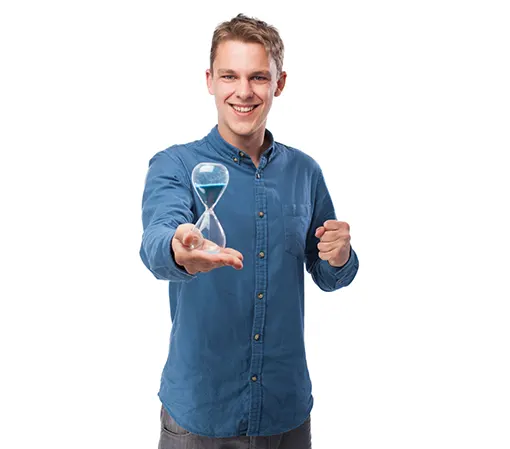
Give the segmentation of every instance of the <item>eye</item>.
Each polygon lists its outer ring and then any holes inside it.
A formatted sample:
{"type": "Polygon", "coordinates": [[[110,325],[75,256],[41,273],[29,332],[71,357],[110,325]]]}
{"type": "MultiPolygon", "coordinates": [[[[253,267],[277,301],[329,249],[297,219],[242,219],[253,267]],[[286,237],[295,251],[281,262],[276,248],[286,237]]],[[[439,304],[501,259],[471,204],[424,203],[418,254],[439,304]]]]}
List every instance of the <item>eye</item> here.
{"type": "Polygon", "coordinates": [[[234,77],[233,75],[223,75],[222,78],[227,80],[231,80],[235,78],[234,77]]]}
{"type": "Polygon", "coordinates": [[[267,78],[263,76],[254,76],[253,79],[255,79],[257,81],[262,81],[267,80],[267,78]]]}

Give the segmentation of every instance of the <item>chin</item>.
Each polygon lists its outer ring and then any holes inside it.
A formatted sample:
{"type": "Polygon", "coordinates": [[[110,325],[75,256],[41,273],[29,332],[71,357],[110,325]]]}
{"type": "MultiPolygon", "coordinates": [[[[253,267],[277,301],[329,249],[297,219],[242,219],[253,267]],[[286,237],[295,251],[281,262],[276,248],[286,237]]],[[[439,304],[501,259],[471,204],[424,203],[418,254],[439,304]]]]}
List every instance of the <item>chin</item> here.
{"type": "Polygon", "coordinates": [[[243,136],[248,136],[254,133],[257,128],[254,124],[244,125],[236,123],[227,123],[228,127],[232,130],[231,131],[238,135],[243,136]]]}

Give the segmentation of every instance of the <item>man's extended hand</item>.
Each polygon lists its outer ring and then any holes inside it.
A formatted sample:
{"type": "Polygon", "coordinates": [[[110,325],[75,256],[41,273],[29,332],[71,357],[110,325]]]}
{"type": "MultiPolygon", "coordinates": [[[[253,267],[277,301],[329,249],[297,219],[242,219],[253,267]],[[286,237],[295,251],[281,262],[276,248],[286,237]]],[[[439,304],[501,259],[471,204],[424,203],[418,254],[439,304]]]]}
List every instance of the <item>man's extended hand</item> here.
{"type": "Polygon", "coordinates": [[[327,220],[324,225],[317,228],[315,234],[320,240],[317,246],[319,250],[319,257],[323,260],[327,260],[331,266],[340,267],[347,263],[350,253],[350,242],[351,238],[350,233],[350,227],[348,223],[334,220],[327,220]]]}
{"type": "Polygon", "coordinates": [[[176,231],[171,243],[176,263],[184,267],[189,274],[195,274],[198,272],[207,272],[213,269],[225,266],[231,266],[238,270],[243,269],[243,256],[240,252],[230,248],[222,248],[219,253],[212,254],[192,247],[197,245],[199,238],[195,233],[190,231],[195,227],[190,222],[179,226],[176,231]]]}

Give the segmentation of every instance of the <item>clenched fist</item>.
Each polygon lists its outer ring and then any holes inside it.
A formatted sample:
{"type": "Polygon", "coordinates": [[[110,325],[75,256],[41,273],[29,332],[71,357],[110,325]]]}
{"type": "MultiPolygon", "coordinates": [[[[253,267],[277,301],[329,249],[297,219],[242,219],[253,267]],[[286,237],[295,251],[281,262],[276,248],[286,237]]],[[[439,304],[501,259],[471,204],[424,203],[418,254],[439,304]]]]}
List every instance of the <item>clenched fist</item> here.
{"type": "Polygon", "coordinates": [[[225,266],[231,266],[238,270],[243,269],[243,256],[240,252],[230,248],[220,248],[220,253],[208,253],[199,249],[195,249],[199,241],[199,237],[196,233],[192,232],[194,225],[189,223],[179,225],[171,242],[175,262],[179,265],[183,266],[189,274],[195,274],[198,272],[207,272],[213,269],[225,266]]]}
{"type": "Polygon", "coordinates": [[[351,238],[350,233],[350,227],[348,223],[334,220],[327,220],[324,225],[317,228],[315,234],[320,240],[317,246],[319,250],[319,257],[323,260],[327,260],[330,265],[334,267],[341,267],[348,261],[350,253],[350,242],[351,238]]]}

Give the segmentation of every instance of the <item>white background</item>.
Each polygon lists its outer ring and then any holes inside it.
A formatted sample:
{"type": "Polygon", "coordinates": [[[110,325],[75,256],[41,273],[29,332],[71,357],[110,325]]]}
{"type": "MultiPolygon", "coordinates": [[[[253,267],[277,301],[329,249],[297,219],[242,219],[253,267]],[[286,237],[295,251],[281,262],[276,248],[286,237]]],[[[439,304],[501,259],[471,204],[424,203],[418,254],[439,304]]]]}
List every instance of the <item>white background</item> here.
{"type": "Polygon", "coordinates": [[[141,198],[148,161],[153,154],[172,145],[202,138],[216,123],[214,100],[207,92],[205,78],[212,33],[217,24],[244,11],[278,27],[286,46],[284,66],[289,78],[283,95],[275,100],[268,124],[276,139],[313,155],[323,168],[340,219],[351,224],[352,244],[360,258],[360,270],[350,287],[327,294],[306,279],[306,342],[315,403],[312,415],[313,449],[510,448],[509,163],[510,84],[508,12],[503,1],[368,1],[296,4],[277,2],[128,2],[104,1],[14,2],[0,6],[1,84],[1,292],[0,448],[156,448],[159,435],[159,379],[166,357],[170,323],[167,283],[155,279],[137,256],[141,239],[141,198]]]}

